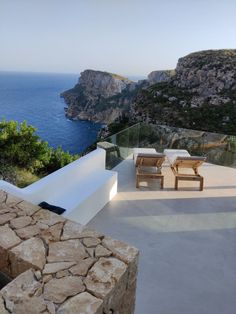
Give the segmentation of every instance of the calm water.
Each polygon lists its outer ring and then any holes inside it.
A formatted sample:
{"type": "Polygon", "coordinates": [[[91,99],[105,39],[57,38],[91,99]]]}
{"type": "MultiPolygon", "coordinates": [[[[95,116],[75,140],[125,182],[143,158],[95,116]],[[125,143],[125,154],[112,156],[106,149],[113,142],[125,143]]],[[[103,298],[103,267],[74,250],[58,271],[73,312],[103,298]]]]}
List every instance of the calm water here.
{"type": "Polygon", "coordinates": [[[78,75],[66,74],[50,74],[20,73],[0,72],[0,117],[4,117],[8,120],[12,119],[21,122],[25,120],[37,128],[37,133],[42,139],[47,141],[51,147],[62,146],[63,149],[73,153],[78,153],[82,151],[96,140],[100,125],[84,121],[70,121],[65,116],[64,109],[65,105],[64,100],[60,97],[60,93],[67,89],[72,88],[78,80],[78,75]]]}

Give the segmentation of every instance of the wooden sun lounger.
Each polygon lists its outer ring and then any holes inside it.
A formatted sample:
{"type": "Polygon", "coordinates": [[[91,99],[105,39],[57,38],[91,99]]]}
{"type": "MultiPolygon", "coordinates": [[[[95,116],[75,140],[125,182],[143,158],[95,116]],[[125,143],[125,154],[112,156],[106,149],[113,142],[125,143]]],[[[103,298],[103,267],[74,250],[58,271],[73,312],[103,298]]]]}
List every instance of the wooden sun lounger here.
{"type": "Polygon", "coordinates": [[[178,156],[171,165],[171,168],[175,176],[175,189],[178,190],[178,182],[182,180],[183,181],[199,181],[200,183],[200,191],[204,190],[203,189],[204,182],[204,178],[199,174],[198,169],[206,160],[206,157],[199,157],[191,156],[187,157],[183,156],[178,156]],[[188,174],[180,173],[179,170],[181,168],[188,168],[192,169],[194,173],[192,174],[188,174]]]}
{"type": "Polygon", "coordinates": [[[164,177],[161,172],[161,168],[163,163],[165,159],[165,155],[163,154],[159,154],[139,153],[135,161],[136,173],[136,187],[139,188],[139,183],[148,179],[159,179],[161,182],[161,189],[163,189],[164,183],[164,177]]]}

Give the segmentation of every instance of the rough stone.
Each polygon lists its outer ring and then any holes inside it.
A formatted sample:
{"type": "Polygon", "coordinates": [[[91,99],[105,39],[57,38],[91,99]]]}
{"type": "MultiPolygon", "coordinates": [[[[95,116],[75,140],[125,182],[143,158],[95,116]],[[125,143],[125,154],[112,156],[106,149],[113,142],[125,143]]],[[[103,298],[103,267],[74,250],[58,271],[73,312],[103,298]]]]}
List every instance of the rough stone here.
{"type": "Polygon", "coordinates": [[[13,302],[14,302],[20,299],[23,299],[24,297],[33,296],[38,289],[41,288],[42,284],[35,279],[33,270],[30,269],[25,272],[19,275],[18,277],[13,280],[6,286],[1,290],[1,293],[4,299],[7,299],[13,302]]]}
{"type": "Polygon", "coordinates": [[[98,245],[95,249],[95,257],[107,257],[113,254],[112,253],[112,252],[107,249],[101,245],[98,245]]]}
{"type": "Polygon", "coordinates": [[[11,220],[10,222],[10,226],[14,229],[20,229],[25,227],[31,224],[32,220],[33,219],[29,216],[21,216],[23,217],[19,217],[11,220]]]}
{"type": "Polygon", "coordinates": [[[64,222],[65,220],[66,219],[50,211],[42,209],[41,209],[33,216],[34,220],[35,220],[42,223],[43,224],[47,224],[45,225],[51,226],[61,222],[64,222]]]}
{"type": "Polygon", "coordinates": [[[82,278],[70,276],[69,277],[65,277],[58,279],[55,278],[46,283],[44,287],[44,298],[55,303],[61,303],[65,301],[69,296],[73,296],[84,291],[85,287],[81,279],[82,278]]]}
{"type": "Polygon", "coordinates": [[[126,244],[122,242],[111,238],[106,236],[103,240],[102,243],[102,244],[112,252],[114,256],[123,261],[126,263],[132,262],[131,261],[135,258],[136,258],[138,254],[138,250],[137,249],[126,244]]]}
{"type": "Polygon", "coordinates": [[[0,228],[0,248],[5,249],[9,249],[17,245],[21,242],[21,240],[15,233],[12,229],[7,226],[3,226],[1,227],[0,228]]]}
{"type": "Polygon", "coordinates": [[[39,210],[40,210],[40,207],[31,203],[30,203],[26,201],[22,201],[21,203],[17,204],[17,208],[21,210],[26,213],[26,215],[32,216],[35,213],[39,210]]]}
{"type": "Polygon", "coordinates": [[[1,204],[0,211],[0,215],[2,215],[6,213],[9,213],[11,211],[10,208],[5,206],[5,204],[1,204]]]}
{"type": "Polygon", "coordinates": [[[56,273],[56,278],[61,278],[67,276],[71,275],[69,274],[71,273],[67,270],[62,270],[56,273]]]}
{"type": "Polygon", "coordinates": [[[7,194],[6,201],[5,201],[7,205],[11,207],[12,206],[16,205],[22,202],[22,199],[21,199],[16,196],[9,194],[7,194]]]}
{"type": "Polygon", "coordinates": [[[43,271],[43,275],[56,273],[57,272],[63,270],[68,269],[72,266],[76,264],[76,262],[59,262],[55,263],[47,263],[44,268],[43,271]]]}
{"type": "Polygon", "coordinates": [[[86,276],[87,273],[89,269],[96,261],[96,259],[89,257],[89,258],[82,260],[76,265],[70,268],[69,271],[74,275],[82,276],[86,276]]]}
{"type": "Polygon", "coordinates": [[[93,296],[89,293],[88,292],[84,292],[71,298],[62,304],[59,308],[57,312],[57,314],[102,314],[102,305],[103,301],[93,296]]]}
{"type": "Polygon", "coordinates": [[[22,300],[20,300],[16,303],[14,305],[14,312],[12,313],[21,314],[41,314],[47,307],[45,302],[42,296],[38,297],[32,296],[34,297],[26,297],[22,300]]]}
{"type": "Polygon", "coordinates": [[[60,238],[63,226],[63,223],[58,223],[48,228],[41,233],[41,236],[45,241],[48,245],[51,242],[56,242],[60,240],[60,238]]]}
{"type": "Polygon", "coordinates": [[[40,222],[36,222],[38,221],[36,220],[33,221],[37,223],[36,224],[40,229],[41,230],[43,231],[49,229],[49,226],[40,222]]]}
{"type": "Polygon", "coordinates": [[[94,257],[95,255],[95,248],[86,248],[86,250],[88,253],[90,257],[94,257]]]}
{"type": "Polygon", "coordinates": [[[5,307],[3,298],[2,298],[0,294],[0,313],[3,314],[9,314],[9,313],[6,309],[5,307]]]}
{"type": "Polygon", "coordinates": [[[64,228],[63,229],[63,233],[61,239],[63,240],[84,238],[93,237],[97,238],[102,237],[103,237],[103,235],[94,230],[86,228],[86,227],[75,222],[71,221],[68,220],[65,224],[64,228]]]}
{"type": "Polygon", "coordinates": [[[123,275],[125,274],[127,267],[125,263],[115,258],[105,258],[101,257],[93,266],[89,271],[87,276],[84,281],[88,291],[94,295],[99,298],[105,298],[112,290],[123,275]]]}
{"type": "Polygon", "coordinates": [[[40,280],[42,278],[42,274],[41,271],[37,270],[39,271],[35,271],[35,277],[38,279],[36,280],[40,280]]]}
{"type": "Polygon", "coordinates": [[[44,275],[42,279],[43,282],[46,283],[48,282],[53,278],[52,275],[44,275]]]}
{"type": "Polygon", "coordinates": [[[30,268],[31,267],[33,268],[42,270],[43,269],[46,262],[45,255],[46,253],[44,245],[41,239],[37,238],[31,238],[33,239],[28,239],[9,251],[9,255],[11,264],[12,275],[15,277],[17,275],[30,268]]]}
{"type": "Polygon", "coordinates": [[[4,225],[5,224],[16,217],[17,215],[14,213],[7,213],[0,215],[0,225],[4,225]]]}
{"type": "Polygon", "coordinates": [[[95,247],[102,242],[101,241],[101,240],[97,238],[85,238],[84,237],[83,242],[85,246],[90,248],[91,247],[95,247]]]}
{"type": "Polygon", "coordinates": [[[36,225],[32,225],[19,229],[17,229],[15,230],[17,234],[20,238],[26,240],[24,239],[29,239],[39,234],[40,232],[40,228],[36,225]]]}
{"type": "Polygon", "coordinates": [[[47,259],[48,262],[56,262],[77,261],[77,262],[84,258],[88,257],[88,255],[84,247],[79,240],[69,240],[67,241],[51,243],[49,245],[49,251],[47,259]]]}
{"type": "Polygon", "coordinates": [[[49,301],[46,301],[47,307],[48,312],[51,314],[55,314],[56,313],[56,309],[54,303],[49,301]]]}

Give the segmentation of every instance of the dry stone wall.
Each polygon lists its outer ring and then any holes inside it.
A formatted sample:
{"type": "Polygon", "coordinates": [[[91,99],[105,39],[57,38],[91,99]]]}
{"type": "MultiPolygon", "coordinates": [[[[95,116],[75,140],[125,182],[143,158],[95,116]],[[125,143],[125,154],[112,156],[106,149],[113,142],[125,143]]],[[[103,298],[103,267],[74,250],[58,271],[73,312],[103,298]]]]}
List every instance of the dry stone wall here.
{"type": "Polygon", "coordinates": [[[31,314],[45,313],[57,314],[130,314],[134,312],[138,256],[138,250],[122,242],[113,239],[100,233],[17,198],[0,190],[0,270],[13,280],[0,290],[0,313],[31,314]]]}

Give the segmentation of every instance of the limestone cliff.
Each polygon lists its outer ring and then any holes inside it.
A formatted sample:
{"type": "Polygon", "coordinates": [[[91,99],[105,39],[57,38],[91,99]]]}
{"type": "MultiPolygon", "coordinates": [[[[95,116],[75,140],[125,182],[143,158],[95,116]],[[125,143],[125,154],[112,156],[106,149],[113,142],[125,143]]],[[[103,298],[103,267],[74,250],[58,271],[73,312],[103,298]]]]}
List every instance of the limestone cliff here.
{"type": "Polygon", "coordinates": [[[106,72],[91,70],[85,70],[81,75],[78,82],[75,87],[62,93],[61,95],[65,100],[68,106],[66,110],[66,116],[71,119],[91,120],[95,122],[110,123],[116,120],[123,115],[133,116],[132,107],[138,91],[158,82],[168,82],[173,75],[174,71],[154,71],[150,73],[147,80],[143,80],[138,82],[134,82],[124,77],[114,74],[106,72]]]}
{"type": "Polygon", "coordinates": [[[150,85],[161,82],[166,82],[170,81],[170,80],[175,74],[175,70],[165,70],[163,71],[153,71],[148,75],[148,79],[147,80],[149,84],[150,85]]]}
{"type": "Polygon", "coordinates": [[[236,134],[236,50],[209,50],[193,53],[179,59],[176,69],[175,75],[165,82],[160,82],[140,91],[137,96],[133,110],[138,120],[152,121],[154,123],[163,123],[175,126],[213,131],[236,134]]]}
{"type": "Polygon", "coordinates": [[[73,119],[92,120],[90,121],[110,123],[120,116],[129,107],[130,99],[136,87],[136,84],[128,79],[112,73],[90,70],[86,70],[81,73],[78,84],[73,88],[60,94],[65,100],[68,106],[66,113],[67,117],[73,119]]]}
{"type": "Polygon", "coordinates": [[[146,80],[135,82],[115,74],[100,71],[88,70],[82,72],[78,83],[75,87],[61,94],[68,106],[66,116],[72,119],[82,119],[105,123],[109,124],[125,114],[132,122],[143,121],[173,125],[181,127],[236,134],[236,50],[209,50],[190,54],[180,59],[175,70],[159,71],[154,71],[149,74],[146,80]]]}

